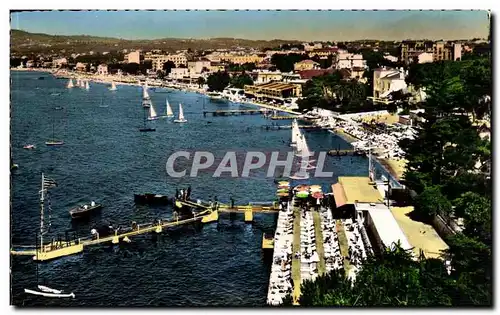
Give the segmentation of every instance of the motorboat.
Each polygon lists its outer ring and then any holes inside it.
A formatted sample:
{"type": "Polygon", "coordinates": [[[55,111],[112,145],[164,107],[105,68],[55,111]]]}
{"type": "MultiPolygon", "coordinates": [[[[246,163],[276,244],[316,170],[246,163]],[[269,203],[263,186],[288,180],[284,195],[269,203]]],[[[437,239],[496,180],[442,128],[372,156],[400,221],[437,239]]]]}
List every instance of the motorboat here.
{"type": "Polygon", "coordinates": [[[134,194],[134,202],[138,204],[153,204],[166,205],[171,203],[171,201],[167,196],[163,195],[148,193],[144,193],[146,194],[134,194]]]}
{"type": "Polygon", "coordinates": [[[22,147],[25,149],[31,150],[36,148],[36,146],[32,144],[29,144],[22,147]]]}
{"type": "Polygon", "coordinates": [[[73,220],[74,219],[85,217],[90,215],[94,212],[98,210],[102,209],[102,205],[94,202],[93,200],[90,204],[87,204],[76,207],[70,210],[69,212],[73,220]]]}

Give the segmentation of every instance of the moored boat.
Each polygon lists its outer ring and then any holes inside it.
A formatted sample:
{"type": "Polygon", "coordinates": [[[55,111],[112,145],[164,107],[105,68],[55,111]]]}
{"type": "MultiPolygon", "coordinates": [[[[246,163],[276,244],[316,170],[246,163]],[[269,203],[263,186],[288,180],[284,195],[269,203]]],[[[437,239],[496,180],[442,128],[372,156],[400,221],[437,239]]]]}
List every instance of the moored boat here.
{"type": "Polygon", "coordinates": [[[102,205],[98,204],[93,201],[89,204],[87,204],[76,207],[70,210],[69,212],[73,220],[74,219],[75,219],[88,216],[92,214],[92,212],[102,209],[102,205]]]}
{"type": "Polygon", "coordinates": [[[166,205],[171,203],[171,201],[167,196],[163,195],[148,193],[144,193],[146,194],[134,194],[134,202],[140,204],[155,204],[166,205]]]}

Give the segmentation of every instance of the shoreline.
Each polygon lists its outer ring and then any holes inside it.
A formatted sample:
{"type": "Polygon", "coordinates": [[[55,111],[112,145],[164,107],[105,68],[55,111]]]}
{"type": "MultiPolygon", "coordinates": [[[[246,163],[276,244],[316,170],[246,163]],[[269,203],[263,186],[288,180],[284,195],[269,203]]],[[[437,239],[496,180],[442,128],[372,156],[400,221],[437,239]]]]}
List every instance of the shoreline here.
{"type": "MultiPolygon", "coordinates": [[[[92,74],[81,74],[72,72],[40,68],[24,68],[22,69],[12,68],[11,71],[45,72],[60,78],[71,78],[73,79],[79,77],[94,82],[105,84],[110,84],[114,81],[117,86],[121,85],[142,86],[141,79],[137,76],[98,75],[92,74]]],[[[167,85],[155,82],[148,82],[151,87],[156,87],[198,93],[206,96],[209,92],[200,88],[193,88],[187,85],[184,86],[177,83],[174,85],[167,85]]],[[[295,115],[301,115],[301,113],[295,111],[287,108],[283,108],[258,102],[236,102],[243,104],[256,106],[262,108],[284,112],[295,115]]],[[[227,101],[234,103],[230,100],[227,101]]]]}

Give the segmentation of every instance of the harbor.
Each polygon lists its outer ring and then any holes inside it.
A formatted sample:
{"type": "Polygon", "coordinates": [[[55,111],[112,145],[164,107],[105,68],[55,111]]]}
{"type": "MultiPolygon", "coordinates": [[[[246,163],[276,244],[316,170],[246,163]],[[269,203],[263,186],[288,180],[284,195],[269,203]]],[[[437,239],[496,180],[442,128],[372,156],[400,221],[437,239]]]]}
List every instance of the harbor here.
{"type": "MultiPolygon", "coordinates": [[[[262,259],[264,233],[274,233],[278,221],[276,207],[271,205],[276,199],[276,182],[262,174],[236,180],[223,177],[213,180],[210,174],[201,173],[195,178],[170,178],[165,176],[165,165],[168,154],[187,148],[217,152],[254,148],[261,150],[289,150],[290,127],[270,133],[260,128],[267,120],[261,115],[229,116],[222,119],[212,119],[208,125],[203,110],[255,110],[250,104],[228,104],[226,108],[206,101],[203,95],[178,91],[163,93],[150,92],[151,103],[157,108],[163,108],[167,97],[177,117],[177,105],[182,102],[187,123],[180,125],[168,120],[156,120],[148,122],[157,132],[148,134],[137,132],[143,121],[142,88],[135,86],[118,86],[117,91],[110,91],[107,84],[90,83],[90,89],[66,89],[66,81],[51,76],[44,80],[36,80],[37,73],[17,72],[13,74],[12,110],[13,136],[13,159],[20,167],[13,173],[12,226],[12,245],[26,246],[35,244],[35,234],[40,220],[38,195],[41,172],[45,173],[58,182],[58,187],[51,190],[52,216],[51,237],[46,236],[46,245],[52,243],[78,252],[42,262],[40,275],[56,287],[74,291],[77,297],[74,301],[62,300],[47,300],[48,305],[85,305],[88,298],[104,305],[109,298],[128,299],[128,305],[143,305],[144,301],[133,291],[147,281],[151,287],[141,293],[169,301],[168,305],[266,305],[271,266],[262,259]],[[175,221],[173,205],[144,205],[134,203],[134,195],[146,192],[174,197],[176,187],[193,186],[193,199],[207,200],[215,195],[223,203],[218,210],[216,222],[196,225],[210,214],[201,208],[196,218],[175,221]],[[95,200],[104,205],[103,210],[87,221],[72,222],[68,210],[81,203],[95,200]],[[91,238],[91,229],[100,224],[124,227],[120,234],[103,237],[98,240],[91,238]],[[58,236],[67,233],[78,236],[82,250],[71,240],[58,243],[58,236]],[[51,136],[53,128],[57,139],[65,142],[56,148],[42,145],[51,136]],[[123,282],[134,284],[127,292],[110,290],[123,282]],[[176,289],[153,293],[158,286],[168,286],[176,289]],[[132,222],[138,222],[138,229],[126,232],[125,227],[132,228],[132,222]],[[257,202],[270,202],[269,208],[257,207],[257,202]],[[35,150],[22,149],[28,143],[36,144],[35,150]],[[227,207],[231,197],[240,207],[227,207]],[[250,203],[256,211],[252,211],[250,221],[248,207],[250,203]],[[31,132],[23,126],[27,124],[33,125],[31,132]],[[204,291],[202,298],[195,292],[204,291]]],[[[16,302],[37,306],[37,298],[23,296],[22,290],[35,282],[35,265],[29,254],[12,257],[13,296],[16,302]]],[[[365,157],[352,156],[347,159],[327,158],[326,169],[337,174],[366,175],[368,162],[365,157]]],[[[352,150],[347,142],[330,133],[306,133],[311,150],[352,150]]],[[[319,185],[328,193],[334,178],[312,178],[306,183],[319,185]]],[[[300,270],[301,262],[293,258],[291,264],[292,272],[300,270]]],[[[300,235],[301,221],[293,222],[300,235]]],[[[313,213],[313,225],[318,224],[313,213]]],[[[384,170],[377,165],[379,173],[384,170]]]]}

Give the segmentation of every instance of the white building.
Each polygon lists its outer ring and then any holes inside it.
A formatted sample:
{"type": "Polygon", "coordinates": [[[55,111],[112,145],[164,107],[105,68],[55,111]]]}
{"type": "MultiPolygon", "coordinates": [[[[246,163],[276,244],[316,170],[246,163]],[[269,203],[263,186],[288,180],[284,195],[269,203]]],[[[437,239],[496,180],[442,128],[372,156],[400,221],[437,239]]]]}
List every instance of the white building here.
{"type": "Polygon", "coordinates": [[[59,59],[54,59],[52,63],[52,66],[55,68],[59,68],[63,66],[63,65],[67,65],[68,63],[66,58],[57,58],[59,59]]]}
{"type": "Polygon", "coordinates": [[[97,68],[97,74],[102,75],[108,75],[108,66],[105,64],[100,64],[97,68]]]}
{"type": "Polygon", "coordinates": [[[303,43],[304,49],[306,51],[312,51],[316,49],[321,49],[323,48],[322,43],[312,43],[312,45],[309,44],[311,43],[303,43]]]}
{"type": "Polygon", "coordinates": [[[406,74],[403,68],[397,69],[385,67],[381,67],[374,70],[373,87],[373,96],[376,98],[385,98],[391,93],[397,91],[402,90],[406,92],[407,86],[405,79],[406,74]]]}
{"type": "Polygon", "coordinates": [[[208,70],[210,69],[211,63],[209,60],[205,59],[206,60],[201,60],[188,62],[188,69],[192,72],[196,74],[201,74],[204,68],[205,68],[208,70]]]}
{"type": "Polygon", "coordinates": [[[139,64],[140,62],[140,51],[136,51],[132,52],[128,53],[125,58],[127,63],[135,63],[139,64]]]}
{"type": "Polygon", "coordinates": [[[343,69],[362,68],[366,68],[366,62],[361,54],[343,53],[338,53],[336,59],[336,69],[343,69]]]}
{"type": "Polygon", "coordinates": [[[423,52],[425,53],[421,53],[416,57],[418,58],[418,62],[419,64],[426,63],[432,63],[433,61],[433,54],[429,52],[423,52]]]}
{"type": "Polygon", "coordinates": [[[398,62],[398,57],[387,54],[388,55],[384,55],[384,59],[388,60],[395,63],[398,62]]]}
{"type": "Polygon", "coordinates": [[[174,79],[182,79],[190,76],[190,72],[189,69],[185,68],[172,68],[170,74],[169,73],[169,78],[174,79]]]}
{"type": "Polygon", "coordinates": [[[187,65],[187,59],[186,55],[182,54],[175,54],[173,55],[152,55],[147,59],[152,61],[152,69],[155,71],[164,69],[163,68],[163,64],[169,61],[172,61],[175,65],[175,67],[178,67],[182,65],[187,65]]]}

